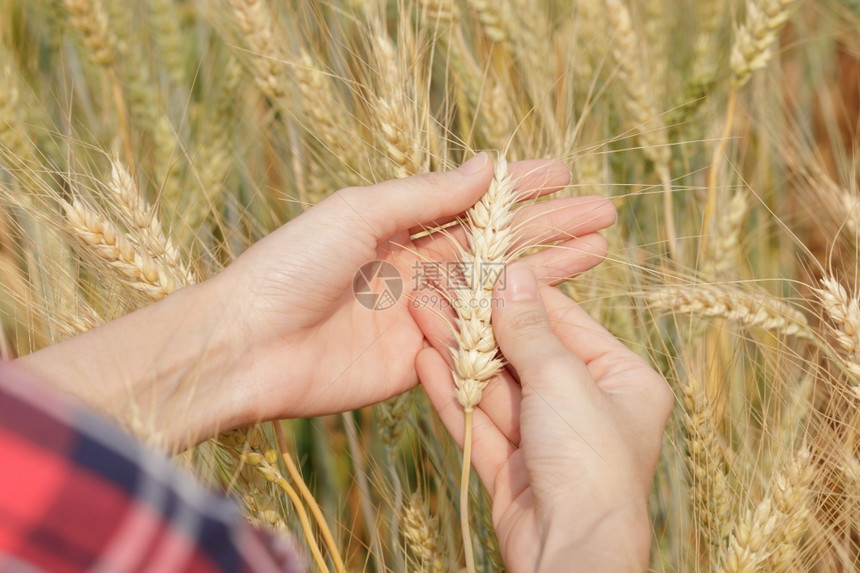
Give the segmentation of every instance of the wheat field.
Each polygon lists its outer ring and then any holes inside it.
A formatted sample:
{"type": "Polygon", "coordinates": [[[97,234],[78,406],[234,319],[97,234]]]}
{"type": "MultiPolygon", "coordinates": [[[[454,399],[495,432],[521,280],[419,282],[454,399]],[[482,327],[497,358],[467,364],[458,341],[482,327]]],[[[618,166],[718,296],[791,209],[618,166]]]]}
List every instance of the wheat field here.
{"type": "MultiPolygon", "coordinates": [[[[504,154],[510,160],[549,156],[567,163],[575,177],[562,194],[610,196],[619,209],[619,221],[606,232],[610,253],[600,267],[564,284],[563,290],[664,375],[676,396],[650,501],[653,571],[850,571],[860,569],[860,300],[857,257],[860,240],[860,6],[856,0],[495,0],[0,0],[0,352],[5,359],[25,355],[109,321],[218,273],[254,242],[340,188],[450,168],[482,149],[504,154]]],[[[297,536],[320,569],[359,571],[458,571],[464,566],[459,490],[461,455],[419,388],[377,406],[336,416],[266,423],[225,433],[175,458],[202,480],[235,496],[251,523],[297,536]]],[[[474,476],[470,484],[471,534],[478,571],[504,571],[492,530],[489,498],[474,476]]],[[[132,418],[125,426],[158,446],[155,430],[132,418]]]]}

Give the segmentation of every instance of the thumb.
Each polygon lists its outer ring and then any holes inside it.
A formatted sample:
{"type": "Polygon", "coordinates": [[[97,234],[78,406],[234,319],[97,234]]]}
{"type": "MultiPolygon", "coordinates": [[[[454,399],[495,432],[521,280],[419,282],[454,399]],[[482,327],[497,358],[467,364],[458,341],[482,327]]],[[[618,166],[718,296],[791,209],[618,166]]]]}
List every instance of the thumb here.
{"type": "Polygon", "coordinates": [[[371,186],[346,188],[336,193],[329,201],[335,202],[340,201],[342,205],[332,204],[333,208],[343,208],[345,213],[357,216],[364,227],[379,241],[386,240],[398,232],[440,219],[460,214],[477,202],[489,186],[493,176],[493,166],[486,152],[481,152],[453,171],[425,173],[406,178],[385,181],[371,186]]]}
{"type": "MultiPolygon", "coordinates": [[[[504,288],[496,287],[496,296],[502,300],[493,310],[493,330],[500,348],[508,362],[515,368],[521,379],[524,395],[531,389],[538,392],[559,390],[558,385],[561,381],[569,381],[572,376],[578,379],[588,379],[589,375],[585,365],[569,351],[553,332],[547,312],[540,294],[537,280],[531,268],[526,263],[515,263],[507,267],[504,288]]],[[[571,388],[565,383],[567,392],[571,388]]]]}

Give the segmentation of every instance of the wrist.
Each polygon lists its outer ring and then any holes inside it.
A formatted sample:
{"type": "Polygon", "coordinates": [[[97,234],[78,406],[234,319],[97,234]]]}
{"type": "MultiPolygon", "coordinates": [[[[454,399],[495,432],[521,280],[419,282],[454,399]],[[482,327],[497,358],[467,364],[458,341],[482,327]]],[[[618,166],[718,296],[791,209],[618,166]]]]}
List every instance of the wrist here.
{"type": "Polygon", "coordinates": [[[627,502],[620,502],[613,508],[601,513],[599,517],[589,522],[581,521],[585,511],[571,511],[564,516],[549,521],[538,562],[536,571],[642,571],[647,570],[649,563],[651,529],[646,500],[635,498],[627,502]]]}
{"type": "Polygon", "coordinates": [[[233,341],[244,339],[231,330],[231,308],[222,285],[213,280],[179,290],[160,301],[95,329],[20,359],[21,366],[45,380],[52,387],[78,398],[91,407],[113,418],[142,438],[173,451],[184,449],[218,433],[245,423],[250,415],[246,400],[232,378],[241,350],[233,341]]]}

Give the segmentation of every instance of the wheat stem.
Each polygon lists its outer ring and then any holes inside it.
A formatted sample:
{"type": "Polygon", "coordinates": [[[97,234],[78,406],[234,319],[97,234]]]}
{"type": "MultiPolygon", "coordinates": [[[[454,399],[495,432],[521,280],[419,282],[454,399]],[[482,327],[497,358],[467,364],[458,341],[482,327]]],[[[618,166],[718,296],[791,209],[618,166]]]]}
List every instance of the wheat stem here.
{"type": "Polygon", "coordinates": [[[362,516],[368,537],[369,552],[373,557],[377,572],[386,570],[383,560],[383,555],[378,536],[374,535],[375,525],[370,488],[365,467],[364,455],[358,437],[357,426],[353,412],[349,411],[342,414],[348,445],[354,467],[353,471],[359,495],[359,500],[362,516]]]}
{"type": "Polygon", "coordinates": [[[715,215],[716,205],[716,196],[717,180],[728,141],[732,131],[737,95],[737,89],[732,89],[728,100],[725,118],[725,125],[717,146],[714,151],[708,176],[707,187],[707,201],[703,218],[699,257],[702,261],[707,259],[707,239],[711,231],[712,221],[715,215]]]}
{"type": "Polygon", "coordinates": [[[476,573],[470,527],[468,507],[469,503],[469,483],[471,463],[472,435],[473,411],[472,407],[467,407],[464,411],[464,419],[465,427],[463,457],[460,488],[460,521],[466,564],[467,573],[476,573]]]}
{"type": "Polygon", "coordinates": [[[289,452],[288,445],[282,430],[277,421],[272,424],[278,445],[281,451],[281,456],[292,479],[295,483],[313,515],[334,564],[335,570],[339,573],[345,572],[344,563],[327,522],[319,506],[304,481],[289,452]]]}

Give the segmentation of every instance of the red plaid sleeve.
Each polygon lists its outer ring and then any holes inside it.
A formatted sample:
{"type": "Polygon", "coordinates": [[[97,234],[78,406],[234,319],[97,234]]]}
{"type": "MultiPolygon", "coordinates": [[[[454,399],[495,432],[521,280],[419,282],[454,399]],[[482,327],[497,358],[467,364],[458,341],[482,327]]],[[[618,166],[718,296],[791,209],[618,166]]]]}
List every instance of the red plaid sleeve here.
{"type": "Polygon", "coordinates": [[[295,572],[305,570],[304,561],[289,540],[273,538],[248,526],[231,499],[208,492],[165,459],[108,422],[54,394],[20,372],[0,362],[0,572],[77,572],[81,571],[118,572],[295,572]]]}

